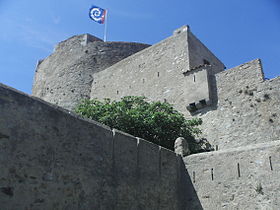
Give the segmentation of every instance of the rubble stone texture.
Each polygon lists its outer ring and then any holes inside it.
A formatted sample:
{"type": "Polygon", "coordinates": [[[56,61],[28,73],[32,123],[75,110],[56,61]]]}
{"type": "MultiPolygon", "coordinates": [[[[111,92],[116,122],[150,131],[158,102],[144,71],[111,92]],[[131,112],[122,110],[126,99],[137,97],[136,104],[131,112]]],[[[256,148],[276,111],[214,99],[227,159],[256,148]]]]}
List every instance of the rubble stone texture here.
{"type": "Polygon", "coordinates": [[[43,60],[39,61],[36,69],[32,91],[33,95],[44,99],[45,100],[68,109],[74,109],[75,107],[82,99],[90,97],[91,86],[94,80],[94,73],[101,71],[132,54],[150,46],[146,44],[122,42],[105,42],[89,34],[83,34],[85,35],[74,36],[65,41],[59,43],[52,54],[43,60]]]}

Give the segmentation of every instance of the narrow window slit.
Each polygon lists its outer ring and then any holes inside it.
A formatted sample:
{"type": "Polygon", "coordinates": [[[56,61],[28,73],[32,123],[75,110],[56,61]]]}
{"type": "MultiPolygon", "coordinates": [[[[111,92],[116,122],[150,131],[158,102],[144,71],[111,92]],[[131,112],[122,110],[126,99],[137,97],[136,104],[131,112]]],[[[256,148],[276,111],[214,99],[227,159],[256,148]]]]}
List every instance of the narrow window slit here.
{"type": "Polygon", "coordinates": [[[271,172],[273,170],[272,163],[271,156],[269,156],[269,160],[271,172]]]}
{"type": "Polygon", "coordinates": [[[216,151],[218,151],[218,145],[216,145],[216,151]]]}
{"type": "Polygon", "coordinates": [[[242,176],[240,174],[240,164],[238,162],[237,165],[238,177],[242,176]]]}
{"type": "Polygon", "coordinates": [[[196,82],[196,78],[194,74],[193,77],[193,82],[196,82]]]}
{"type": "Polygon", "coordinates": [[[213,168],[211,168],[211,176],[212,182],[214,179],[214,177],[213,168]]]}
{"type": "Polygon", "coordinates": [[[195,171],[193,171],[193,183],[195,183],[195,171]]]}
{"type": "Polygon", "coordinates": [[[157,74],[158,78],[160,74],[158,71],[157,74]]]}

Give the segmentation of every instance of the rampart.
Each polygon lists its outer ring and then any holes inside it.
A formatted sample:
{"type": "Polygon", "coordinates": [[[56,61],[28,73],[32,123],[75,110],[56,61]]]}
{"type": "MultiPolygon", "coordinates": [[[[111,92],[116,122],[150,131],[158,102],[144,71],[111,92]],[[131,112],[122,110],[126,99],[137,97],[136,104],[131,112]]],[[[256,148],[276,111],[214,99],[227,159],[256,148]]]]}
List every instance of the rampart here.
{"type": "MultiPolygon", "coordinates": [[[[192,181],[201,203],[203,209],[208,209],[212,210],[221,209],[263,209],[276,210],[280,208],[280,202],[279,198],[280,194],[280,186],[279,182],[280,174],[280,165],[279,161],[280,155],[280,141],[246,146],[233,149],[224,150],[188,156],[184,158],[187,170],[191,177],[192,181]]],[[[189,208],[192,209],[197,209],[190,203],[189,208]]]]}
{"type": "Polygon", "coordinates": [[[74,36],[58,44],[52,54],[43,60],[39,61],[37,65],[32,91],[33,95],[42,98],[44,100],[71,110],[79,103],[81,99],[89,98],[92,84],[94,80],[93,74],[106,68],[134,53],[139,51],[149,46],[146,44],[123,42],[105,42],[89,34],[83,34],[85,35],[74,36]]]}
{"type": "Polygon", "coordinates": [[[279,119],[280,107],[280,97],[279,93],[280,83],[280,77],[269,80],[264,80],[262,68],[260,60],[255,60],[220,73],[215,75],[215,82],[217,86],[217,91],[218,101],[216,106],[209,109],[201,110],[195,116],[201,117],[203,120],[202,129],[205,136],[211,143],[220,149],[232,148],[252,144],[262,143],[270,141],[279,140],[280,132],[280,123],[279,119]]]}
{"type": "Polygon", "coordinates": [[[93,121],[85,120],[69,112],[58,107],[29,96],[0,84],[0,161],[1,165],[0,184],[0,209],[69,209],[122,210],[145,209],[166,210],[175,209],[182,210],[187,209],[185,197],[197,202],[196,206],[201,207],[197,198],[189,177],[186,173],[182,159],[174,153],[158,146],[101,125],[93,121]]]}

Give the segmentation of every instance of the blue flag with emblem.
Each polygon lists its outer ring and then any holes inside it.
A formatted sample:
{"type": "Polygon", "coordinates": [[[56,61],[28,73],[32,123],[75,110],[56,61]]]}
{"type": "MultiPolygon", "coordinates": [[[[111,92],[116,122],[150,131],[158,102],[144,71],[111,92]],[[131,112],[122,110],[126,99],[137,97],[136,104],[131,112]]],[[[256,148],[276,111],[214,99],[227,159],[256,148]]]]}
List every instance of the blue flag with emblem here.
{"type": "Polygon", "coordinates": [[[89,11],[89,17],[94,21],[100,24],[103,24],[105,22],[106,14],[107,11],[106,10],[96,6],[92,6],[89,11]]]}

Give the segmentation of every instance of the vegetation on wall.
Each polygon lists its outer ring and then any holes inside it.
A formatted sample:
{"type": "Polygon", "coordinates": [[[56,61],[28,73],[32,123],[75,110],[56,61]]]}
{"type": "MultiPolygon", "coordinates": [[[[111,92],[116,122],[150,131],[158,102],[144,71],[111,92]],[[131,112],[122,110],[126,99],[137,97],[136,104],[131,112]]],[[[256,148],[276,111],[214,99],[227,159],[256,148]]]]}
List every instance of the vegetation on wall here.
{"type": "Polygon", "coordinates": [[[111,127],[128,133],[134,136],[139,137],[174,151],[174,141],[179,137],[184,137],[188,141],[192,153],[197,152],[199,144],[195,141],[194,137],[202,132],[196,127],[201,124],[202,120],[197,118],[189,120],[186,120],[183,115],[174,109],[169,103],[163,102],[146,102],[145,97],[131,96],[127,96],[118,101],[112,101],[109,99],[104,99],[104,101],[100,101],[96,99],[91,100],[87,99],[83,101],[80,105],[78,105],[75,111],[82,116],[92,119],[111,127]]]}

